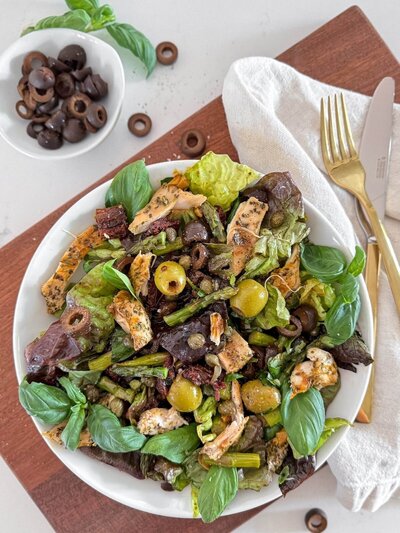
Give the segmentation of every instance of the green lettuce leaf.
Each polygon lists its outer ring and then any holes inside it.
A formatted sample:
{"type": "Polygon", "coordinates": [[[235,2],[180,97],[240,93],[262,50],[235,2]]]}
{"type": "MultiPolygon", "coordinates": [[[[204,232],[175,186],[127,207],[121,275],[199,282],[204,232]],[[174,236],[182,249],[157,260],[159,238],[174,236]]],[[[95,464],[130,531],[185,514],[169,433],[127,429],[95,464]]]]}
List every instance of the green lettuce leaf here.
{"type": "Polygon", "coordinates": [[[277,326],[283,327],[290,323],[290,314],[286,306],[285,300],[281,293],[277,288],[267,282],[265,285],[269,295],[267,303],[263,310],[255,319],[255,324],[261,328],[267,330],[277,326]]]}
{"type": "Polygon", "coordinates": [[[202,194],[207,196],[209,202],[213,205],[220,205],[226,212],[238,196],[239,192],[243,189],[250,183],[258,178],[258,173],[249,167],[232,161],[228,155],[220,155],[209,152],[200,159],[200,161],[188,169],[185,174],[189,181],[191,191],[196,194],[202,194]]]}
{"type": "Polygon", "coordinates": [[[315,308],[317,312],[319,320],[323,321],[326,317],[326,313],[332,306],[336,298],[335,292],[330,284],[322,282],[315,278],[309,278],[302,286],[298,292],[300,299],[300,304],[308,304],[315,308]]]}

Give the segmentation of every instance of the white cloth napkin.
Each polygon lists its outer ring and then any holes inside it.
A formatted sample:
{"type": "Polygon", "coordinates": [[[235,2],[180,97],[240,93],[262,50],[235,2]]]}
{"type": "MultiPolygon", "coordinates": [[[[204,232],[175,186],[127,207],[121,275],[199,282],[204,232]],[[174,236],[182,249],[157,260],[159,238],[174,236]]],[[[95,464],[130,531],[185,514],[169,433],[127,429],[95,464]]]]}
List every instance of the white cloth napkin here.
{"type": "MultiPolygon", "coordinates": [[[[355,242],[354,229],[360,241],[364,244],[364,236],[357,221],[352,196],[336,186],[320,171],[324,169],[320,152],[319,123],[320,98],[337,92],[336,88],[323,84],[305,76],[288,66],[272,59],[256,57],[239,60],[232,65],[224,81],[223,100],[231,136],[241,162],[265,173],[272,171],[291,171],[302,193],[333,223],[351,248],[355,242]]],[[[400,323],[385,273],[382,273],[380,282],[373,420],[369,425],[355,424],[328,462],[337,480],[337,496],[344,506],[354,511],[362,508],[373,511],[385,503],[400,486],[400,323]]],[[[394,114],[394,130],[385,223],[388,232],[398,256],[400,255],[400,106],[396,104],[394,114]]],[[[370,97],[344,90],[355,142],[359,145],[370,97]]]]}

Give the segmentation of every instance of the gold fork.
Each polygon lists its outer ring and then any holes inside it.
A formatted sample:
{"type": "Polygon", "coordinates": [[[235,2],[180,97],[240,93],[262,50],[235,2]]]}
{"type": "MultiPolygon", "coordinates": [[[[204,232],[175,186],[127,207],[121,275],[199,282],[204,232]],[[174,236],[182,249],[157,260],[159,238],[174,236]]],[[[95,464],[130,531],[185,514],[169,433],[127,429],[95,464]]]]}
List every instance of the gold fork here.
{"type": "Polygon", "coordinates": [[[364,207],[381,252],[392,293],[399,313],[400,313],[400,267],[389,238],[379,217],[365,190],[365,171],[359,159],[353,140],[343,93],[340,94],[341,106],[336,94],[334,99],[335,111],[333,111],[332,100],[328,96],[328,112],[326,116],[324,99],[321,99],[321,145],[324,164],[329,175],[334,182],[354,195],[364,207]]]}

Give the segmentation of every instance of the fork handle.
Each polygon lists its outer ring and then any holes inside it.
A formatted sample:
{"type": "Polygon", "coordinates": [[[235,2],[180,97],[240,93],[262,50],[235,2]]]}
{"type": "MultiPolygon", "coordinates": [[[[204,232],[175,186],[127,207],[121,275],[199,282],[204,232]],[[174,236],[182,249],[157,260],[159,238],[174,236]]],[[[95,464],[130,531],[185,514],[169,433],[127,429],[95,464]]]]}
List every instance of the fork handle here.
{"type": "Polygon", "coordinates": [[[399,315],[400,313],[400,267],[390,240],[382,223],[377,214],[375,209],[367,197],[360,195],[359,199],[366,211],[381,252],[382,257],[386,271],[393,296],[399,315]]]}

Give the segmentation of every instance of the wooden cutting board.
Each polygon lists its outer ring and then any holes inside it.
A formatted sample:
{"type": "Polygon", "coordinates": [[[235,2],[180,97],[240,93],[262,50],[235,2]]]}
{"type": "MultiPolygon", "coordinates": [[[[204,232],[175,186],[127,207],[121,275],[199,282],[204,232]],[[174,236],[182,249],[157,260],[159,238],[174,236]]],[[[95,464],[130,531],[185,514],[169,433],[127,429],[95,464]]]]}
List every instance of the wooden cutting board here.
{"type": "MultiPolygon", "coordinates": [[[[1,380],[0,405],[0,448],[2,455],[55,530],[62,533],[123,531],[127,533],[138,531],[146,533],[162,529],[164,533],[183,531],[187,532],[216,530],[227,533],[260,511],[263,507],[221,519],[214,525],[208,526],[194,520],[182,520],[155,516],[134,510],[112,501],[89,487],[63,466],[48,448],[28,417],[18,404],[17,387],[12,355],[12,326],[15,303],[20,283],[32,254],[51,226],[77,199],[102,182],[113,177],[118,168],[45,218],[0,250],[0,292],[1,296],[0,311],[1,380]]],[[[392,75],[397,81],[396,102],[400,96],[400,66],[369,21],[358,7],[352,7],[279,56],[279,60],[293,66],[302,72],[321,81],[370,95],[383,77],[392,75]]],[[[230,140],[221,99],[219,97],[128,161],[145,158],[149,164],[181,156],[179,141],[183,132],[190,128],[198,128],[208,136],[207,149],[228,154],[237,160],[237,154],[230,140]]]]}

